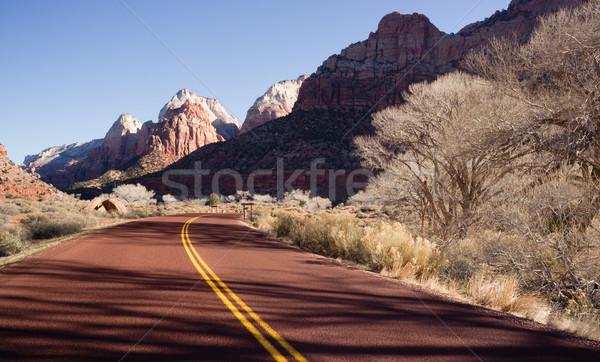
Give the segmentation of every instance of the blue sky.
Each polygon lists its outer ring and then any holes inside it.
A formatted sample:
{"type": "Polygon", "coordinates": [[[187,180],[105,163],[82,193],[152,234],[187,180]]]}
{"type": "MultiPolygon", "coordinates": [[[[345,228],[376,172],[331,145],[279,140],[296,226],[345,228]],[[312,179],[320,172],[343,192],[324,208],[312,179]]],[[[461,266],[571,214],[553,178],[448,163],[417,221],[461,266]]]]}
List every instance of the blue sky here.
{"type": "Polygon", "coordinates": [[[178,89],[187,88],[200,95],[219,99],[242,123],[249,107],[272,83],[314,72],[325,59],[352,43],[366,39],[384,15],[394,11],[426,14],[439,29],[450,33],[507,7],[510,0],[487,0],[429,1],[425,0],[263,1],[222,0],[218,1],[156,1],[138,0],[66,1],[0,0],[0,103],[1,115],[0,140],[8,149],[9,157],[20,164],[26,154],[36,153],[50,146],[101,138],[121,113],[130,113],[142,121],[156,120],[159,111],[178,89]],[[125,4],[185,63],[180,62],[127,8],[125,4]]]}

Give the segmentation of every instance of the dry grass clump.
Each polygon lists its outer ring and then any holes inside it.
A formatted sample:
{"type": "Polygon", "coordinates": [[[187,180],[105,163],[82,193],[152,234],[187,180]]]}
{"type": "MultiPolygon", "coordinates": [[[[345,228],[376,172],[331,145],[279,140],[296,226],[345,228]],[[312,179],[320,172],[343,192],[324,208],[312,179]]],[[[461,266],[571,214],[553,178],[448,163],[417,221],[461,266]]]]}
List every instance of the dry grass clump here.
{"type": "Polygon", "coordinates": [[[365,235],[362,240],[369,250],[371,266],[373,270],[402,279],[427,279],[431,277],[437,277],[446,264],[446,260],[444,256],[432,242],[420,237],[414,238],[403,224],[395,223],[391,224],[385,223],[380,223],[373,227],[365,227],[365,235]]]}
{"type": "Polygon", "coordinates": [[[311,215],[296,214],[289,212],[279,212],[271,221],[272,231],[279,237],[288,237],[296,244],[302,248],[321,255],[338,258],[367,266],[372,270],[403,279],[425,279],[438,275],[445,265],[444,257],[434,244],[423,238],[413,238],[404,226],[400,224],[378,223],[372,226],[362,226],[354,215],[346,213],[311,215]]]}
{"type": "Polygon", "coordinates": [[[468,285],[468,295],[475,300],[479,304],[533,319],[542,323],[546,323],[551,311],[548,305],[538,296],[534,294],[523,294],[519,287],[519,281],[515,276],[496,274],[483,271],[476,274],[471,280],[468,285]]]}

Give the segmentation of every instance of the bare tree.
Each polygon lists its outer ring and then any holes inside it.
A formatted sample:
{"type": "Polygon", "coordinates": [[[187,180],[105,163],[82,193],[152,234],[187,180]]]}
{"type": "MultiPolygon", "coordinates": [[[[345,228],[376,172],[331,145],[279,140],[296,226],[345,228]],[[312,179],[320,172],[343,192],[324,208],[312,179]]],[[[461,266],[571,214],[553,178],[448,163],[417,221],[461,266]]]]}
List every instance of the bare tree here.
{"type": "Polygon", "coordinates": [[[358,152],[367,166],[377,170],[385,170],[372,182],[378,193],[389,189],[404,201],[408,202],[418,211],[422,223],[426,222],[447,238],[453,235],[465,233],[468,226],[474,219],[476,209],[485,200],[503,191],[503,186],[500,182],[504,177],[527,163],[528,147],[516,148],[511,132],[515,120],[521,116],[523,103],[517,101],[491,86],[489,82],[474,76],[456,72],[441,77],[433,83],[412,84],[404,97],[406,101],[402,106],[381,111],[374,115],[373,122],[376,129],[376,136],[356,139],[358,152]]]}
{"type": "Polygon", "coordinates": [[[487,49],[468,55],[464,63],[468,69],[489,80],[503,93],[523,103],[528,109],[514,126],[514,134],[529,135],[532,148],[553,154],[558,161],[580,164],[583,176],[600,180],[600,1],[591,1],[577,9],[565,10],[541,18],[528,43],[520,45],[508,40],[494,40],[487,49]]]}

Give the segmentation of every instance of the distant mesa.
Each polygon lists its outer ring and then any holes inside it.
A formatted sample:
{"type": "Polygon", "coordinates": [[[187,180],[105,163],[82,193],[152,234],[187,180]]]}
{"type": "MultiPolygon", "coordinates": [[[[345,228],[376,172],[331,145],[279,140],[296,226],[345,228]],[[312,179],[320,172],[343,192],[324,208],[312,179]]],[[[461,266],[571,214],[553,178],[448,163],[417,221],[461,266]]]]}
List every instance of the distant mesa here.
{"type": "Polygon", "coordinates": [[[261,97],[257,98],[252,107],[247,112],[246,118],[240,131],[241,134],[245,133],[254,128],[274,119],[288,115],[292,110],[295,103],[298,97],[299,91],[303,81],[309,77],[309,75],[302,75],[295,80],[284,80],[271,85],[269,88],[261,97]]]}

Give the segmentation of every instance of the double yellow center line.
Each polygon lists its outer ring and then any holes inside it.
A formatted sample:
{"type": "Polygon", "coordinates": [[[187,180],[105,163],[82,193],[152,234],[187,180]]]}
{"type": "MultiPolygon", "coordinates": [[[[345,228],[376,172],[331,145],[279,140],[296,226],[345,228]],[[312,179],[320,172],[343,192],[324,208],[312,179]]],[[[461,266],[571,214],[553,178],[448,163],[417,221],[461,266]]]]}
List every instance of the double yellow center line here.
{"type": "Polygon", "coordinates": [[[252,320],[295,359],[298,361],[308,361],[265,322],[247,305],[216,275],[202,259],[193,246],[188,233],[188,229],[191,223],[203,216],[198,216],[187,221],[182,228],[181,232],[181,236],[184,247],[190,259],[203,278],[215,293],[236,317],[256,339],[272,356],[277,361],[287,361],[287,359],[269,340],[246,316],[239,308],[245,312],[252,320]]]}

